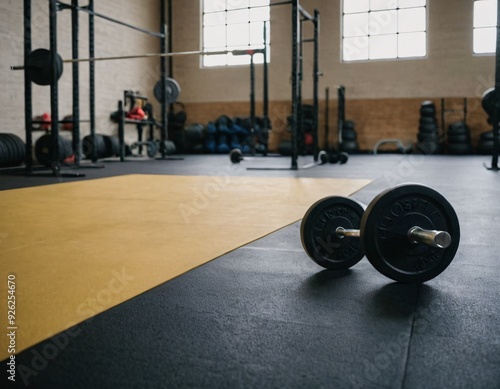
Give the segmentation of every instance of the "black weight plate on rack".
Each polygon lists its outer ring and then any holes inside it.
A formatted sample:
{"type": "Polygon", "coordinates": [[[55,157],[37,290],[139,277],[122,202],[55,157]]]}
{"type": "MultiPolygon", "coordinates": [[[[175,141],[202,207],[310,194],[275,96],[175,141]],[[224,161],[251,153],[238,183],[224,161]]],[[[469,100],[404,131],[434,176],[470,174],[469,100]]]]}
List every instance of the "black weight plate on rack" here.
{"type": "Polygon", "coordinates": [[[448,139],[448,143],[453,144],[466,144],[470,143],[470,137],[468,134],[465,134],[461,135],[449,135],[447,141],[448,139]]]}
{"type": "MultiPolygon", "coordinates": [[[[180,94],[180,86],[176,80],[172,78],[165,78],[165,99],[167,104],[172,104],[176,102],[180,94]]],[[[160,104],[163,100],[162,87],[162,82],[160,79],[155,85],[153,91],[155,97],[160,104]]]]}
{"type": "Polygon", "coordinates": [[[437,133],[438,131],[438,129],[436,125],[428,124],[424,124],[426,125],[419,125],[419,132],[424,133],[437,133]]]}
{"type": "Polygon", "coordinates": [[[347,120],[343,121],[342,129],[345,130],[354,130],[355,126],[355,122],[352,120],[347,120]]]}
{"type": "Polygon", "coordinates": [[[439,135],[436,133],[418,133],[417,136],[419,142],[424,142],[429,141],[439,143],[439,135]]]}
{"type": "Polygon", "coordinates": [[[12,142],[15,147],[15,154],[14,165],[17,166],[21,164],[25,159],[26,149],[25,150],[25,145],[21,138],[15,134],[9,133],[10,134],[6,134],[12,141],[12,142]]]}
{"type": "Polygon", "coordinates": [[[350,141],[346,140],[344,141],[343,141],[339,148],[340,148],[340,151],[343,151],[349,153],[354,153],[358,151],[359,150],[359,146],[357,141],[350,141]]]}
{"type": "MultiPolygon", "coordinates": [[[[174,142],[167,140],[164,142],[164,146],[165,154],[167,155],[171,155],[177,152],[174,142]]],[[[161,147],[160,145],[160,149],[161,151],[161,147]]]]}
{"type": "Polygon", "coordinates": [[[442,152],[442,147],[440,143],[435,142],[428,140],[422,142],[418,142],[416,145],[415,152],[421,154],[426,154],[431,155],[438,154],[442,152]]]}
{"type": "MultiPolygon", "coordinates": [[[[41,48],[35,50],[30,53],[27,59],[27,63],[25,65],[25,70],[28,74],[29,79],[34,83],[38,85],[50,85],[52,80],[51,61],[51,54],[49,50],[41,48]]],[[[56,54],[57,79],[61,78],[63,71],[63,61],[59,54],[56,54]]]]}
{"type": "Polygon", "coordinates": [[[111,136],[107,136],[106,145],[108,148],[109,146],[109,151],[111,155],[111,157],[115,156],[119,156],[120,152],[120,144],[118,136],[114,136],[110,135],[111,136]]]}
{"type": "Polygon", "coordinates": [[[484,110],[488,115],[488,116],[493,117],[495,112],[495,88],[491,88],[487,90],[483,93],[482,100],[482,106],[484,110]]]}
{"type": "Polygon", "coordinates": [[[153,158],[155,157],[158,151],[156,144],[152,141],[147,143],[147,153],[148,157],[153,158]]]}
{"type": "Polygon", "coordinates": [[[13,162],[14,166],[18,166],[24,161],[25,151],[24,144],[23,142],[17,135],[13,134],[7,134],[7,135],[11,140],[15,150],[13,162]]]}
{"type": "MultiPolygon", "coordinates": [[[[485,132],[480,135],[480,140],[492,141],[493,139],[493,130],[485,132]]],[[[499,133],[500,135],[500,130],[499,133]]]]}
{"type": "Polygon", "coordinates": [[[6,165],[8,161],[8,150],[6,145],[5,145],[3,140],[1,136],[0,138],[0,167],[6,167],[6,165]]]}
{"type": "Polygon", "coordinates": [[[426,100],[421,103],[421,107],[433,107],[434,109],[435,105],[434,102],[430,100],[426,100]]]}
{"type": "Polygon", "coordinates": [[[383,191],[368,206],[361,220],[361,246],[370,263],[382,274],[396,281],[404,283],[421,283],[429,280],[437,276],[445,270],[452,261],[458,248],[460,239],[460,228],[458,218],[453,208],[446,198],[438,192],[426,186],[418,184],[403,184],[383,191]],[[419,243],[411,243],[408,237],[408,231],[415,226],[425,229],[446,231],[451,235],[452,241],[449,247],[443,249],[435,248],[419,243]]]}
{"type": "Polygon", "coordinates": [[[4,134],[0,134],[0,137],[2,137],[5,145],[6,145],[9,150],[8,160],[7,163],[9,167],[16,166],[16,163],[19,158],[18,157],[18,148],[15,140],[7,133],[2,133],[4,134]]]}
{"type": "Polygon", "coordinates": [[[350,268],[361,260],[364,255],[360,246],[359,238],[338,237],[335,232],[338,227],[342,227],[346,229],[358,229],[364,211],[364,207],[356,201],[348,198],[336,196],[331,196],[322,199],[313,204],[308,210],[302,220],[300,230],[302,244],[306,252],[312,260],[322,267],[333,270],[341,270],[350,268]]]}
{"type": "Polygon", "coordinates": [[[456,122],[449,125],[448,129],[448,133],[456,135],[469,133],[469,131],[468,126],[462,121],[458,121],[460,122],[456,122]]]}
{"type": "Polygon", "coordinates": [[[1,135],[0,133],[0,138],[3,143],[5,150],[6,151],[4,155],[4,163],[3,161],[4,166],[9,167],[13,166],[13,161],[14,161],[17,148],[15,144],[6,133],[2,133],[1,135]]]}
{"type": "MultiPolygon", "coordinates": [[[[38,162],[43,165],[48,167],[52,165],[54,161],[52,158],[52,134],[48,133],[41,136],[35,143],[35,156],[38,162]]],[[[70,141],[59,135],[58,141],[59,157],[59,162],[63,162],[67,158],[71,156],[73,152],[72,147],[70,141]]]]}
{"type": "Polygon", "coordinates": [[[437,126],[437,122],[435,118],[436,117],[427,117],[423,116],[425,117],[420,117],[419,121],[420,125],[430,125],[437,126]]]}
{"type": "Polygon", "coordinates": [[[469,143],[450,143],[448,146],[448,153],[454,155],[464,155],[471,154],[473,153],[473,149],[471,144],[469,143]]]}
{"type": "Polygon", "coordinates": [[[483,155],[492,155],[493,150],[494,146],[494,141],[492,140],[480,140],[477,146],[477,150],[478,154],[483,155]]]}
{"type": "Polygon", "coordinates": [[[348,141],[357,139],[357,134],[354,129],[343,129],[342,132],[342,139],[348,141]]]}
{"type": "MultiPolygon", "coordinates": [[[[95,134],[96,144],[95,146],[96,150],[96,155],[98,159],[107,158],[111,156],[111,153],[106,144],[105,136],[101,134],[95,134]]],[[[82,148],[86,159],[91,159],[94,149],[93,137],[89,134],[84,137],[82,141],[82,148]]]]}
{"type": "Polygon", "coordinates": [[[435,117],[436,111],[435,104],[430,101],[426,101],[428,102],[423,102],[419,110],[420,116],[423,117],[435,117]]]}

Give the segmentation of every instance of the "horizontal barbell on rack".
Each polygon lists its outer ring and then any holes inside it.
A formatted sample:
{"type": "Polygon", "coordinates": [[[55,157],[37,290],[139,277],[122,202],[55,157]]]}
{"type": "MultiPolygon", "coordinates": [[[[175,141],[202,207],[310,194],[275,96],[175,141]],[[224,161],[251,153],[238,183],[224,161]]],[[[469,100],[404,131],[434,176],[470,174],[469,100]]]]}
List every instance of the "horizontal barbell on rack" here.
{"type": "MultiPolygon", "coordinates": [[[[232,54],[236,56],[260,54],[263,54],[265,49],[260,48],[258,49],[210,51],[193,51],[166,53],[157,53],[134,55],[74,59],[63,60],[59,54],[56,54],[56,68],[57,80],[62,76],[64,63],[87,62],[144,58],[184,56],[197,55],[217,55],[232,54]]],[[[24,66],[11,66],[11,70],[25,70],[28,74],[29,79],[37,85],[51,85],[53,78],[51,69],[52,55],[49,50],[41,48],[35,50],[28,55],[26,62],[24,66]]],[[[175,103],[180,93],[180,86],[173,78],[165,78],[165,96],[162,92],[162,79],[155,84],[154,91],[154,95],[160,103],[163,102],[163,95],[167,104],[175,103]]]]}
{"type": "Polygon", "coordinates": [[[309,256],[319,265],[332,270],[348,269],[366,256],[371,264],[382,274],[399,282],[411,283],[428,281],[443,272],[452,261],[458,248],[460,237],[460,230],[458,218],[451,204],[438,192],[426,186],[415,184],[404,184],[387,190],[378,195],[369,205],[365,211],[363,205],[352,199],[334,196],[325,198],[312,205],[306,213],[301,224],[301,238],[303,246],[309,256]]]}
{"type": "MultiPolygon", "coordinates": [[[[210,51],[190,51],[166,53],[150,53],[134,55],[111,56],[107,57],[82,58],[76,59],[67,59],[63,60],[57,53],[57,61],[61,63],[89,62],[102,61],[133,59],[145,58],[166,57],[186,56],[197,55],[222,55],[226,54],[241,55],[249,55],[263,53],[265,49],[248,49],[246,50],[232,50],[210,51]]],[[[50,51],[46,49],[38,49],[30,53],[27,63],[25,65],[11,66],[11,70],[27,70],[30,68],[40,69],[42,67],[47,69],[46,65],[50,59],[50,51]]]]}

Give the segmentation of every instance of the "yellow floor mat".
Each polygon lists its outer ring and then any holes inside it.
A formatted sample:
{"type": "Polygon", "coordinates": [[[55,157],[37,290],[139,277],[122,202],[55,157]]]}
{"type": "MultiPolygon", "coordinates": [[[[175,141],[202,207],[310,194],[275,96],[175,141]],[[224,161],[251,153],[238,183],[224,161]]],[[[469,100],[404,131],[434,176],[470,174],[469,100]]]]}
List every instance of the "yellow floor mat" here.
{"type": "MultiPolygon", "coordinates": [[[[6,313],[9,274],[15,276],[15,327],[17,353],[68,328],[217,257],[301,219],[308,207],[317,200],[328,195],[349,195],[368,184],[370,180],[290,178],[136,175],[123,176],[21,189],[0,192],[0,264],[2,312],[2,327],[9,326],[6,313]]],[[[7,358],[7,337],[3,335],[0,348],[0,359],[7,358]]]]}

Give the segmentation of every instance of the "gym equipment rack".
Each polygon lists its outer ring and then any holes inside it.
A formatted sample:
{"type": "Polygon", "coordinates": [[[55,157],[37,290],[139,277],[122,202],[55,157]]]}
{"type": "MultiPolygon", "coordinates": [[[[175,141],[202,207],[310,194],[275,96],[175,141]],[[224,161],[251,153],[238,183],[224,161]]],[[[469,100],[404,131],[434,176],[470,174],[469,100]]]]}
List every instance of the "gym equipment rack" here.
{"type": "MultiPolygon", "coordinates": [[[[167,54],[167,35],[169,40],[168,50],[171,50],[172,27],[171,22],[172,0],[168,0],[169,19],[168,34],[165,19],[166,4],[164,0],[160,0],[160,33],[152,32],[95,12],[94,7],[94,0],[88,0],[88,5],[84,7],[79,6],[78,0],[71,0],[71,5],[54,0],[48,0],[49,6],[49,25],[50,53],[57,53],[57,12],[67,9],[71,9],[72,31],[72,59],[78,60],[79,29],[78,12],[83,11],[89,14],[89,58],[94,58],[95,40],[94,17],[98,17],[142,32],[160,38],[160,50],[162,54],[167,54]]],[[[58,137],[59,139],[58,84],[56,55],[51,55],[51,70],[50,95],[52,150],[52,174],[59,177],[66,176],[84,176],[79,173],[62,173],[60,170],[58,137]]],[[[81,166],[80,112],[79,101],[79,65],[76,60],[72,64],[72,96],[73,100],[72,109],[72,144],[75,155],[75,167],[102,167],[97,165],[81,166]]],[[[33,145],[32,128],[33,124],[32,93],[32,86],[29,74],[24,72],[26,148],[26,174],[33,174],[33,145]]],[[[90,133],[96,145],[95,92],[95,70],[94,61],[89,62],[89,109],[90,133]]],[[[23,4],[24,14],[24,64],[32,51],[31,26],[32,4],[31,0],[24,0],[23,4]]],[[[168,123],[167,104],[165,100],[161,105],[161,146],[167,139],[167,129],[168,123]]],[[[160,67],[162,90],[164,91],[167,74],[166,57],[160,57],[160,67]]],[[[162,159],[168,159],[163,145],[160,149],[162,159]]],[[[94,164],[97,160],[96,150],[92,150],[91,159],[94,164]]],[[[172,59],[169,58],[169,75],[172,76],[172,59]]]]}

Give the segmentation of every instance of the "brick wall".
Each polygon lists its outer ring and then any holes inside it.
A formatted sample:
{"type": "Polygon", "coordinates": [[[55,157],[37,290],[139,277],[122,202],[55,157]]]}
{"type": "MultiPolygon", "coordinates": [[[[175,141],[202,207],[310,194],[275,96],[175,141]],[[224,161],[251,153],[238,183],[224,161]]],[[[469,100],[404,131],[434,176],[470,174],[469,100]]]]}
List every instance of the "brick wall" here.
{"type": "MultiPolygon", "coordinates": [[[[346,106],[346,119],[355,120],[359,143],[361,150],[371,150],[380,139],[389,138],[400,138],[405,144],[411,142],[416,143],[419,121],[419,107],[424,98],[392,99],[347,99],[346,106]]],[[[238,116],[249,116],[249,102],[208,102],[206,103],[186,103],[185,107],[188,117],[188,123],[200,123],[205,124],[209,121],[214,121],[219,115],[224,114],[231,117],[238,116]]],[[[270,140],[270,148],[275,149],[281,139],[289,137],[286,128],[286,117],[291,114],[290,101],[271,101],[269,109],[273,130],[270,140]]],[[[472,141],[473,145],[477,144],[480,133],[492,129],[487,123],[487,117],[481,107],[481,98],[468,98],[467,123],[471,129],[472,141]]],[[[463,98],[445,98],[445,127],[454,122],[463,120],[463,98]]],[[[332,99],[329,104],[329,146],[335,145],[338,139],[337,134],[337,99],[332,99]]],[[[325,100],[320,98],[319,113],[319,144],[324,145],[325,124],[324,120],[325,100]]],[[[428,98],[436,103],[438,124],[441,128],[441,99],[428,98]]],[[[262,115],[262,102],[256,102],[256,115],[262,115]]],[[[395,148],[389,145],[381,148],[381,150],[395,148]]],[[[304,101],[309,105],[313,101],[304,101]]]]}
{"type": "MultiPolygon", "coordinates": [[[[480,132],[490,129],[486,122],[486,116],[478,104],[483,92],[494,84],[494,55],[472,55],[472,0],[428,1],[428,54],[426,58],[345,63],[341,62],[341,27],[340,0],[302,0],[301,4],[308,10],[319,9],[321,16],[320,51],[320,68],[323,72],[320,82],[321,100],[324,95],[324,87],[331,87],[331,132],[336,126],[336,89],[339,84],[347,87],[347,117],[356,120],[361,148],[370,149],[379,139],[393,137],[415,141],[418,124],[418,107],[423,100],[433,99],[439,107],[441,98],[446,98],[447,107],[455,106],[461,109],[461,98],[468,97],[470,101],[469,123],[473,132],[473,143],[477,141],[480,132]]],[[[249,66],[214,68],[201,68],[199,57],[175,57],[174,66],[174,76],[180,82],[182,89],[181,99],[187,106],[189,121],[205,123],[221,114],[236,115],[249,112],[249,66]]],[[[290,110],[291,31],[290,6],[271,7],[271,61],[269,69],[271,116],[274,122],[282,122],[281,117],[290,110]]],[[[174,51],[201,50],[200,1],[188,1],[174,0],[174,51]]],[[[303,94],[305,99],[312,99],[312,48],[308,44],[305,49],[303,94]]],[[[262,95],[262,65],[256,65],[256,93],[259,112],[262,95]]],[[[320,123],[320,134],[323,134],[323,112],[321,108],[320,123]]],[[[306,37],[312,36],[312,31],[306,23],[306,37]]],[[[461,119],[448,114],[450,122],[461,119]]]]}

